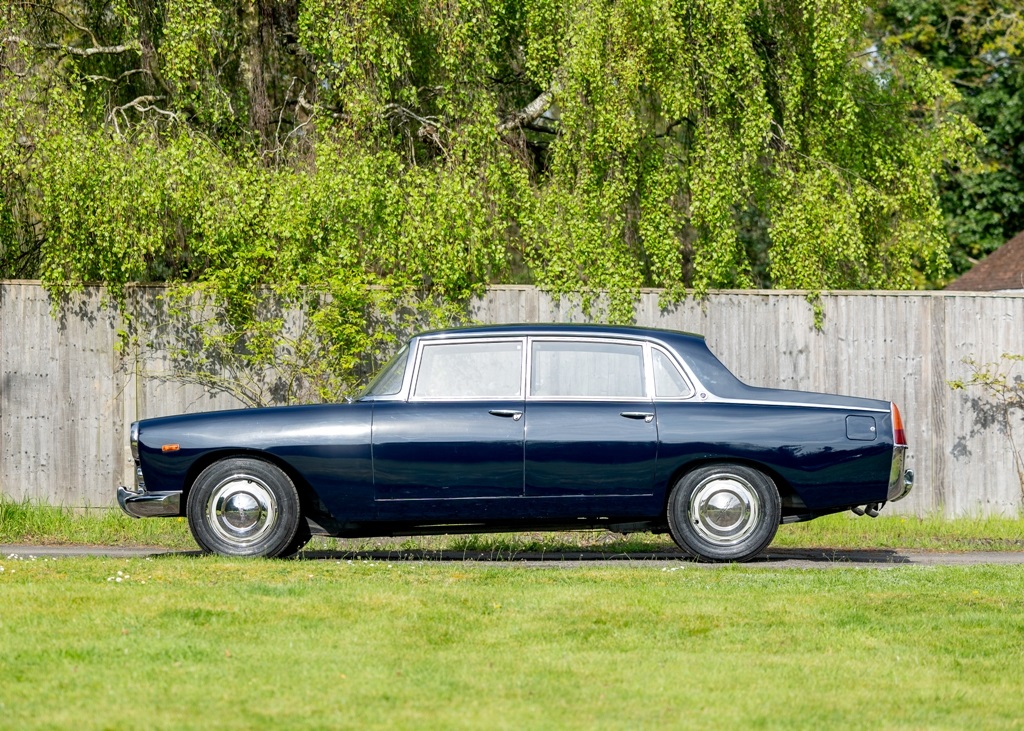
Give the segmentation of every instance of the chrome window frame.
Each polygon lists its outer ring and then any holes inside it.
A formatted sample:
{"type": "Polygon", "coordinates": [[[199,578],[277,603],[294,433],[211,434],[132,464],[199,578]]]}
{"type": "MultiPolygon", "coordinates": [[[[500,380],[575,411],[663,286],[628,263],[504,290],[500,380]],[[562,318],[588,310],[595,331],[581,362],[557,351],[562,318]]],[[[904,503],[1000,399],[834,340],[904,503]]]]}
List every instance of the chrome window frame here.
{"type": "Polygon", "coordinates": [[[527,361],[525,352],[527,348],[526,336],[508,335],[510,336],[480,337],[429,337],[418,339],[414,352],[415,362],[407,374],[408,382],[403,384],[403,393],[407,395],[406,400],[411,403],[481,402],[512,401],[523,401],[527,380],[527,361]],[[420,374],[423,354],[426,348],[441,345],[457,345],[490,344],[496,343],[519,343],[522,349],[520,361],[520,396],[486,396],[458,397],[454,396],[438,397],[417,396],[415,390],[420,374]]]}
{"type": "Polygon", "coordinates": [[[527,337],[526,400],[530,402],[544,403],[559,402],[588,402],[592,403],[615,402],[652,403],[652,372],[649,353],[649,342],[644,339],[635,339],[616,337],[599,337],[583,335],[537,335],[527,337]],[[535,396],[532,391],[533,345],[538,342],[588,343],[625,345],[641,348],[645,395],[638,397],[613,397],[603,396],[597,397],[575,396],[535,396]]]}
{"type": "Polygon", "coordinates": [[[373,398],[382,401],[402,401],[418,403],[512,401],[554,402],[558,401],[585,402],[619,401],[641,403],[678,403],[694,401],[703,402],[717,399],[709,393],[693,374],[685,360],[668,344],[660,340],[643,337],[612,337],[581,334],[525,334],[479,335],[464,337],[443,333],[415,337],[410,343],[409,357],[413,362],[407,365],[401,391],[397,394],[373,398]],[[643,350],[645,396],[613,398],[605,397],[540,397],[532,395],[530,388],[533,365],[533,343],[538,341],[559,342],[591,342],[640,346],[643,350]],[[419,377],[423,352],[426,347],[444,344],[479,344],[497,342],[517,342],[523,346],[521,369],[520,397],[423,397],[415,395],[415,386],[419,377]],[[689,396],[657,397],[653,367],[653,349],[659,349],[677,369],[690,389],[689,396]]]}
{"type": "Polygon", "coordinates": [[[696,380],[687,369],[680,365],[680,360],[675,354],[673,350],[663,344],[647,342],[648,350],[651,388],[654,401],[677,402],[692,400],[697,394],[698,390],[695,386],[696,380]],[[655,349],[667,358],[682,378],[689,390],[688,395],[670,396],[658,396],[656,388],[657,384],[655,380],[653,359],[655,349]]]}

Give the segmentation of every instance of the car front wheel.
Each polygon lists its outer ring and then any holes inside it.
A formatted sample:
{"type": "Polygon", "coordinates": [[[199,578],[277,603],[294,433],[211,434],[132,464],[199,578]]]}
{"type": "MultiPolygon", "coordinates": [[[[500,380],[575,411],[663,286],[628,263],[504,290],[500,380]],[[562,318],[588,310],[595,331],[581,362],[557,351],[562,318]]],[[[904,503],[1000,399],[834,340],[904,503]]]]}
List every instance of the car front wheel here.
{"type": "Polygon", "coordinates": [[[190,529],[196,541],[203,550],[229,556],[256,556],[275,557],[292,553],[301,518],[299,497],[294,484],[284,472],[274,465],[259,459],[236,457],[221,460],[207,467],[197,478],[188,495],[187,513],[190,529]]]}
{"type": "Polygon", "coordinates": [[[682,476],[673,487],[668,501],[667,515],[671,536],[685,552],[701,560],[716,562],[739,562],[751,560],[767,547],[775,536],[781,517],[781,499],[774,483],[766,474],[747,466],[732,464],[713,464],[700,467],[682,476]]]}

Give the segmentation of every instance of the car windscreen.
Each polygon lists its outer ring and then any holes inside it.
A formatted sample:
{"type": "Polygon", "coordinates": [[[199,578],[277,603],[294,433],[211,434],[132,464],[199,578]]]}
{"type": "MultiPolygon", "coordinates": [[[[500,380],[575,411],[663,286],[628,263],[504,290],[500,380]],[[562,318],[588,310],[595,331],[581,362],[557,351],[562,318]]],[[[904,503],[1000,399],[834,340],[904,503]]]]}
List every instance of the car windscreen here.
{"type": "Polygon", "coordinates": [[[403,383],[408,360],[408,346],[404,346],[379,373],[366,389],[358,398],[359,400],[382,396],[398,394],[401,390],[403,383]]]}

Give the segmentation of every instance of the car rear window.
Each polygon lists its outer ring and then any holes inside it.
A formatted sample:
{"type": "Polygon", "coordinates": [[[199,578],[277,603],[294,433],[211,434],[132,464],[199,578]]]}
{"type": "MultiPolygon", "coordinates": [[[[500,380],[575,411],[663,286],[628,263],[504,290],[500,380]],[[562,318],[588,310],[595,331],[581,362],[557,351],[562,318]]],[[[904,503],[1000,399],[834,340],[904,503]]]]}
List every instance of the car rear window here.
{"type": "Polygon", "coordinates": [[[663,398],[678,398],[691,396],[693,392],[689,384],[670,357],[664,352],[656,348],[652,351],[652,357],[656,396],[663,398]]]}
{"type": "Polygon", "coordinates": [[[537,341],[533,343],[532,362],[531,395],[540,398],[641,398],[645,396],[643,361],[643,349],[641,345],[579,341],[537,341]]]}

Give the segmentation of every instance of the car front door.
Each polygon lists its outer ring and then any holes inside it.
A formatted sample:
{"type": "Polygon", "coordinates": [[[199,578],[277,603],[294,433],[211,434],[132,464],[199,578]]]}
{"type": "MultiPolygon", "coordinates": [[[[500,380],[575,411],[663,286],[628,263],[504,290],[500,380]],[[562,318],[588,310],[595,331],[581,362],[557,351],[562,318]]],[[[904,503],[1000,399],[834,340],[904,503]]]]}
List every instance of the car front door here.
{"type": "Polygon", "coordinates": [[[426,342],[421,343],[408,401],[381,401],[374,404],[372,435],[375,494],[379,518],[401,520],[482,518],[503,511],[501,503],[524,495],[523,459],[524,449],[524,338],[426,342]]]}
{"type": "Polygon", "coordinates": [[[647,388],[644,361],[644,347],[642,343],[578,339],[537,339],[531,340],[529,395],[526,408],[527,430],[525,448],[527,497],[553,499],[551,512],[580,511],[579,517],[623,509],[628,513],[634,500],[652,497],[658,437],[655,407],[647,388]]]}

